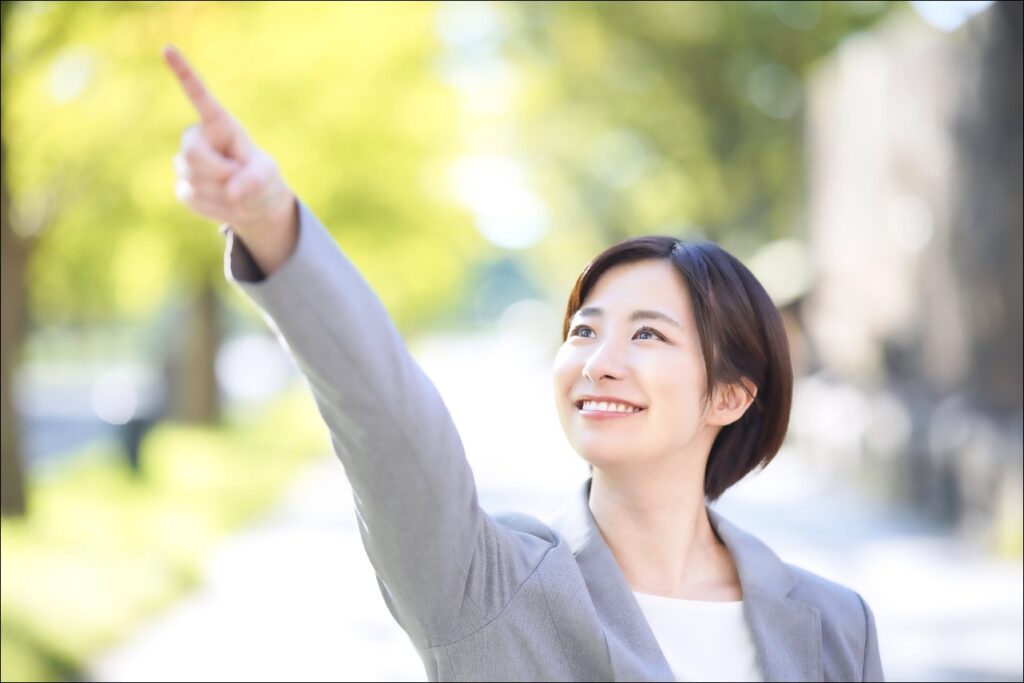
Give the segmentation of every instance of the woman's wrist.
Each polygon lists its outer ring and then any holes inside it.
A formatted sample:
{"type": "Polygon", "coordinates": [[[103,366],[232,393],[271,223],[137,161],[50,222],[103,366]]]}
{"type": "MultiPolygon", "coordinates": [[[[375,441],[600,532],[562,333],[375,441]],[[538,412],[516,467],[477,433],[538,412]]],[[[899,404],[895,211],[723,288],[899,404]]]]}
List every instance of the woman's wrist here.
{"type": "Polygon", "coordinates": [[[265,219],[257,223],[232,225],[232,230],[238,239],[242,241],[265,276],[268,277],[278,270],[290,257],[297,243],[298,235],[298,210],[297,199],[293,193],[286,188],[281,201],[266,212],[265,219]]]}

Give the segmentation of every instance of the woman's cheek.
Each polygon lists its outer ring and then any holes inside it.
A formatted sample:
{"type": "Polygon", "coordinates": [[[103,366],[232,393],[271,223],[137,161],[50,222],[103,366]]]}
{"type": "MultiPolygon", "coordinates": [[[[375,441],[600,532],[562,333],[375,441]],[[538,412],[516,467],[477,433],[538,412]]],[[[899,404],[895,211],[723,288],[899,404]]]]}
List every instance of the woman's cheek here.
{"type": "Polygon", "coordinates": [[[553,371],[557,385],[566,391],[571,390],[575,382],[582,372],[583,360],[579,349],[567,343],[562,345],[556,354],[553,366],[553,371]]]}
{"type": "Polygon", "coordinates": [[[557,353],[552,368],[553,385],[557,410],[563,423],[570,417],[568,409],[573,388],[575,375],[571,350],[564,345],[557,353]]]}

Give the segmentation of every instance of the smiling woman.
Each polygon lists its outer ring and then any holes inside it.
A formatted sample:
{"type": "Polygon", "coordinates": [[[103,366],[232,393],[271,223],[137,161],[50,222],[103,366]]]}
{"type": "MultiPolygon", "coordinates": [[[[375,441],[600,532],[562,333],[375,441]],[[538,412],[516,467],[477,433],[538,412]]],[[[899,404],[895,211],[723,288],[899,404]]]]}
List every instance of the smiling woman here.
{"type": "Polygon", "coordinates": [[[628,242],[603,253],[582,274],[571,296],[554,375],[558,407],[567,437],[594,472],[556,519],[548,524],[521,514],[491,516],[478,505],[476,486],[455,425],[435,386],[411,356],[379,299],[307,205],[286,186],[274,160],[254,145],[234,118],[213,98],[180,53],[170,48],[164,55],[202,121],[186,133],[176,162],[179,199],[199,214],[225,224],[227,275],[263,312],[306,376],[352,488],[362,536],[387,608],[413,641],[432,680],[881,680],[882,674],[872,613],[857,593],[784,563],[766,545],[722,519],[706,503],[777,452],[788,422],[792,377],[779,314],[751,273],[720,248],[655,237],[628,242]]]}
{"type": "MultiPolygon", "coordinates": [[[[555,363],[556,395],[563,427],[577,451],[593,464],[600,448],[621,453],[628,449],[609,447],[607,434],[597,438],[597,445],[584,446],[587,422],[570,419],[601,417],[579,407],[580,394],[598,386],[626,386],[626,391],[649,393],[646,401],[632,400],[632,404],[646,406],[656,394],[661,398],[640,431],[630,435],[629,463],[645,458],[671,460],[682,449],[708,451],[702,476],[705,498],[712,501],[758,466],[765,467],[779,450],[787,429],[792,397],[792,371],[782,319],[767,293],[747,268],[725,250],[710,242],[687,243],[668,236],[629,239],[602,252],[583,270],[570,294],[563,326],[563,346],[555,363]],[[705,431],[698,433],[696,423],[705,420],[705,431]]],[[[691,464],[704,458],[697,452],[683,458],[691,464]]]]}
{"type": "Polygon", "coordinates": [[[756,643],[756,617],[748,624],[744,617],[744,596],[754,579],[740,543],[730,542],[722,525],[705,506],[759,465],[767,465],[777,452],[787,429],[792,395],[792,372],[782,320],[768,295],[747,268],[720,247],[708,242],[689,244],[666,236],[629,239],[602,252],[581,273],[570,295],[563,325],[563,342],[554,365],[555,398],[563,428],[574,449],[591,465],[588,507],[677,680],[762,680],[773,668],[756,643]]]}

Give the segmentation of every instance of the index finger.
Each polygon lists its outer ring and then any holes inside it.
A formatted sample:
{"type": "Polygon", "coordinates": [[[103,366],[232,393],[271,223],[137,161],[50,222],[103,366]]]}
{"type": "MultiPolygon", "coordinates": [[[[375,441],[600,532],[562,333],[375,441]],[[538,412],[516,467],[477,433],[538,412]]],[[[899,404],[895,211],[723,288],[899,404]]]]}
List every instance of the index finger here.
{"type": "Polygon", "coordinates": [[[183,89],[204,123],[208,123],[222,116],[226,117],[227,113],[207,89],[194,71],[177,48],[169,45],[164,48],[163,55],[166,61],[177,77],[183,89]]]}

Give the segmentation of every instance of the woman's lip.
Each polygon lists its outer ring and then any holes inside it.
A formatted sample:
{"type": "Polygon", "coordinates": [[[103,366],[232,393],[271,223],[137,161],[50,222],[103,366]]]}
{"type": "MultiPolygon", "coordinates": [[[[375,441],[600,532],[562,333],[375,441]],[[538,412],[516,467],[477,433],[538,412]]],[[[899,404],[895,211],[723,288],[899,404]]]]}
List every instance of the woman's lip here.
{"type": "Polygon", "coordinates": [[[626,413],[626,412],[609,411],[587,410],[580,408],[578,410],[581,417],[598,420],[604,420],[629,417],[639,415],[646,411],[646,409],[642,409],[638,411],[626,413]]]}

